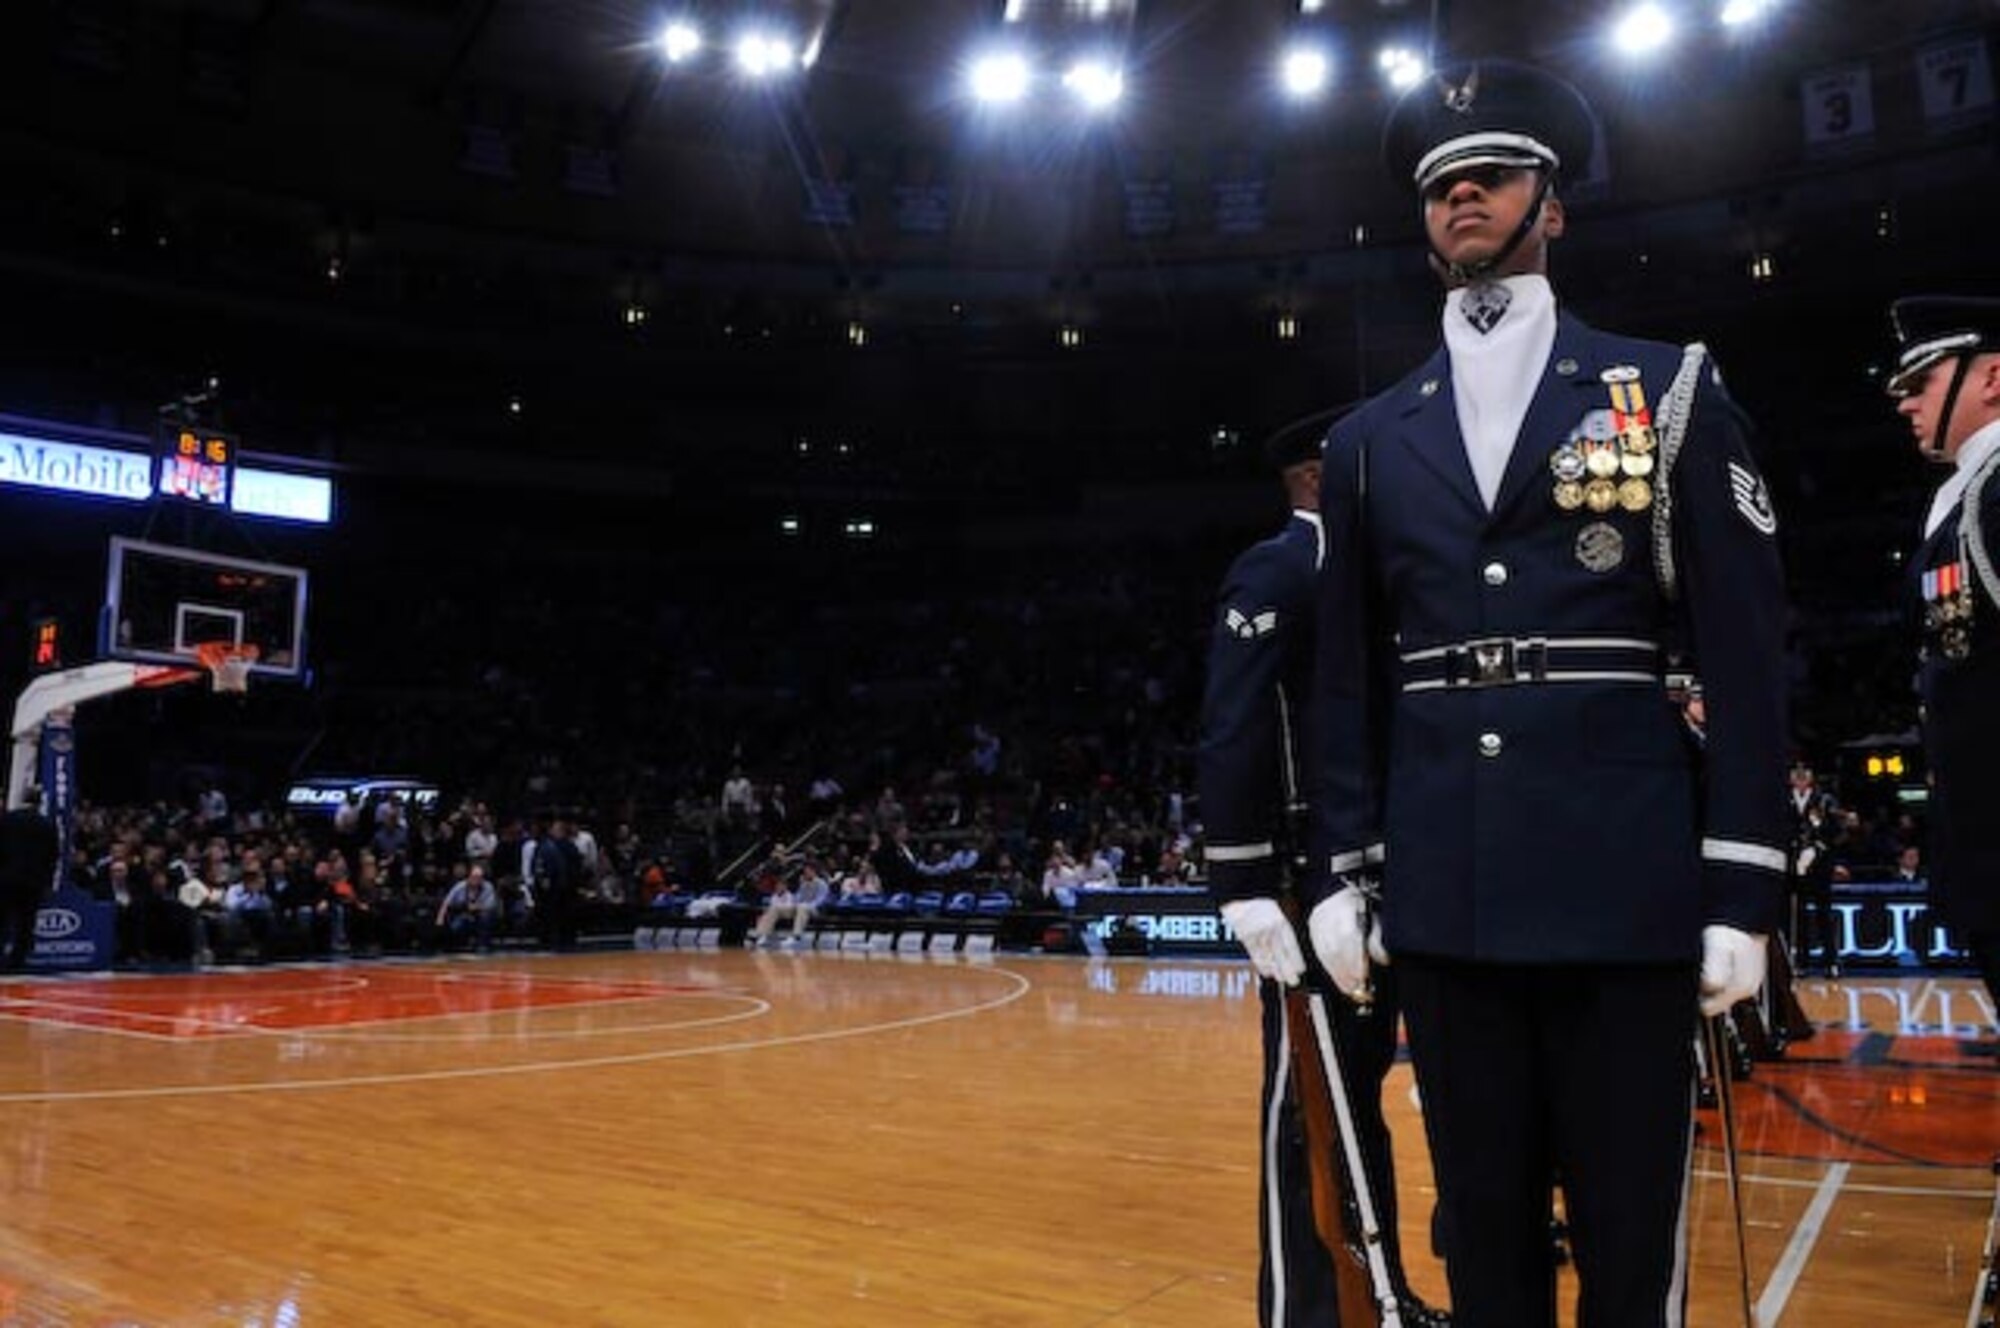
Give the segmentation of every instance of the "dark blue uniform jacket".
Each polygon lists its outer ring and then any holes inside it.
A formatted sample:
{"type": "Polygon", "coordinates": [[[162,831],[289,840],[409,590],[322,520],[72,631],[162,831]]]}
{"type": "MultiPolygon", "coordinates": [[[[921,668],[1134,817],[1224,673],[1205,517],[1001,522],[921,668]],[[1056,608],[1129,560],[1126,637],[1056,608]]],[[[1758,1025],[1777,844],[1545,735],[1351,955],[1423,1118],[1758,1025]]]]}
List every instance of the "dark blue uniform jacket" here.
{"type": "Polygon", "coordinates": [[[1276,896],[1284,881],[1285,857],[1302,851],[1293,821],[1303,808],[1298,764],[1303,733],[1300,715],[1310,690],[1316,611],[1315,580],[1323,553],[1317,513],[1294,513],[1284,530],[1241,554],[1225,577],[1209,649],[1198,772],[1210,888],[1219,900],[1276,896]]]}
{"type": "Polygon", "coordinates": [[[1656,412],[1683,361],[1681,347],[1604,334],[1565,314],[1491,513],[1480,501],[1459,429],[1445,350],[1334,428],[1321,481],[1326,537],[1311,765],[1314,827],[1309,903],[1357,872],[1381,872],[1386,943],[1392,951],[1497,963],[1688,962],[1699,956],[1701,926],[1714,921],[1762,932],[1774,923],[1786,867],[1784,599],[1770,500],[1750,454],[1748,422],[1705,365],[1670,488],[1677,594],[1670,600],[1656,578],[1651,509],[1598,511],[1559,504],[1553,453],[1567,440],[1602,432],[1614,379],[1635,379],[1656,412]],[[1660,677],[1666,650],[1691,655],[1706,689],[1708,751],[1698,753],[1660,677]]]}
{"type": "MultiPolygon", "coordinates": [[[[1970,564],[1960,538],[1968,513],[1963,501],[1922,546],[1912,564],[1918,601],[1928,609],[1937,603],[1938,593],[1925,594],[1927,572],[1934,589],[1939,572],[1949,567],[1965,587],[1960,603],[1970,607],[1969,626],[1961,652],[1946,651],[1943,639],[1947,624],[1933,611],[1925,624],[1919,686],[1924,708],[1924,736],[1932,786],[1928,811],[1929,861],[1927,873],[1931,898],[1943,920],[1965,931],[2000,932],[2000,836],[1991,819],[2000,808],[2000,609],[1970,564]]],[[[1988,548],[2000,557],[2000,473],[1985,483],[1978,513],[1988,548]]]]}

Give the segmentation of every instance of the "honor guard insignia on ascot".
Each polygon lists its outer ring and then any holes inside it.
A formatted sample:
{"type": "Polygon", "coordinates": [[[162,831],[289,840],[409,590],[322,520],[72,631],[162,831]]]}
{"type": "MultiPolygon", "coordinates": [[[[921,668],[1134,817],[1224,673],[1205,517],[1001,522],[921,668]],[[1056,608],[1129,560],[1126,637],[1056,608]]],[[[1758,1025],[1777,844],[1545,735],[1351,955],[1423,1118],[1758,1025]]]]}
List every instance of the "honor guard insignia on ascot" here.
{"type": "Polygon", "coordinates": [[[1760,483],[1739,501],[1732,466],[1756,477],[1748,425],[1701,350],[1638,340],[1590,328],[1561,307],[1547,278],[1549,247],[1569,225],[1556,189],[1561,172],[1589,161],[1594,133],[1589,108],[1567,82],[1525,66],[1489,60],[1449,70],[1400,101],[1385,132],[1385,159],[1417,191],[1433,268],[1447,285],[1440,346],[1425,363],[1335,426],[1325,454],[1322,501],[1329,558],[1320,579],[1309,922],[1315,951],[1345,990],[1366,986],[1371,896],[1401,993],[1437,1174],[1455,1316],[1463,1328],[1548,1328],[1556,1321],[1545,1222],[1558,1168],[1578,1249],[1582,1322],[1656,1328],[1681,1323],[1695,1006],[1724,1008],[1756,991],[1788,864],[1783,587],[1773,532],[1743,512],[1770,510],[1760,483]],[[1662,674],[1669,656],[1689,657],[1711,701],[1706,751],[1695,749],[1662,674]]]}
{"type": "Polygon", "coordinates": [[[1926,511],[1922,542],[1910,562],[1925,746],[1932,784],[1928,814],[1927,878],[1933,910],[1972,952],[1990,991],[2000,996],[2000,844],[1987,825],[1993,808],[2000,805],[2000,573],[1992,551],[2000,538],[2000,300],[1921,296],[1897,302],[1892,311],[1899,360],[1887,384],[1926,458],[1952,469],[1926,511]]]}

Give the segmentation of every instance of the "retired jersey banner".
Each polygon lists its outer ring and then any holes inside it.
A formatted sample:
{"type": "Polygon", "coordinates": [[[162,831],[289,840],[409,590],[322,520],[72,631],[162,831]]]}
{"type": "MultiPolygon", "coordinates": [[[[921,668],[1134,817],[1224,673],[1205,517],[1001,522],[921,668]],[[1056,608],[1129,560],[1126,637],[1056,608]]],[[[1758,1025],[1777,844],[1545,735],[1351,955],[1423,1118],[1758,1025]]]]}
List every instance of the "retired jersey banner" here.
{"type": "Polygon", "coordinates": [[[42,793],[42,813],[53,821],[57,833],[58,851],[53,887],[60,890],[68,884],[76,800],[75,739],[73,724],[64,711],[64,718],[51,717],[44,721],[40,740],[38,777],[42,793]]]}
{"type": "Polygon", "coordinates": [[[1175,193],[1172,179],[1129,179],[1123,182],[1125,232],[1131,238],[1148,238],[1170,235],[1175,229],[1175,193]]]}
{"type": "Polygon", "coordinates": [[[1994,104],[1994,88],[1986,40],[1976,35],[1939,42],[1921,49],[1917,55],[1919,86],[1925,120],[1931,130],[1947,130],[1990,117],[1994,104]]]}
{"type": "Polygon", "coordinates": [[[1859,143],[1872,137],[1875,130],[1871,73],[1867,65],[1853,65],[1812,74],[1801,81],[1801,98],[1805,138],[1810,149],[1831,150],[1859,143]]]}
{"type": "Polygon", "coordinates": [[[1264,231],[1268,218],[1268,181],[1260,176],[1217,180],[1212,183],[1215,231],[1223,235],[1254,235],[1264,231]]]}

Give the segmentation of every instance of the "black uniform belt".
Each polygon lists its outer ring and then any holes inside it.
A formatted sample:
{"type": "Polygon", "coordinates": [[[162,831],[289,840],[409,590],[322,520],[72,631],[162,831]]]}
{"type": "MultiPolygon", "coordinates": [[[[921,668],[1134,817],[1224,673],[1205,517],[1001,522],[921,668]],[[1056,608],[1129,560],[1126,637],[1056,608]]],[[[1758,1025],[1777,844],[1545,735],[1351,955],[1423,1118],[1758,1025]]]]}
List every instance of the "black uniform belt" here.
{"type": "Polygon", "coordinates": [[[1656,642],[1634,638],[1533,636],[1498,636],[1457,642],[1401,654],[1401,690],[1407,692],[1547,683],[1652,683],[1660,680],[1661,650],[1656,642]]]}

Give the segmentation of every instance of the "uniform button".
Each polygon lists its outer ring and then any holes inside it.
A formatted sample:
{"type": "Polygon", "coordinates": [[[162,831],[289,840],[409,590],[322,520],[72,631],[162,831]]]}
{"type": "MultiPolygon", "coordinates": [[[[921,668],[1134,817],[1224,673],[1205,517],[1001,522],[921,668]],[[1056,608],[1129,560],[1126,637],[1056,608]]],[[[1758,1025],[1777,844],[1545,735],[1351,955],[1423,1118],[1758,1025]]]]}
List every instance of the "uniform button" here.
{"type": "Polygon", "coordinates": [[[1504,563],[1496,561],[1487,564],[1483,569],[1482,576],[1487,585],[1497,587],[1505,585],[1509,578],[1509,571],[1504,563]]]}
{"type": "Polygon", "coordinates": [[[1503,740],[1499,734],[1492,732],[1486,732],[1479,737],[1479,750],[1483,756],[1490,758],[1499,756],[1503,749],[1503,740]]]}

